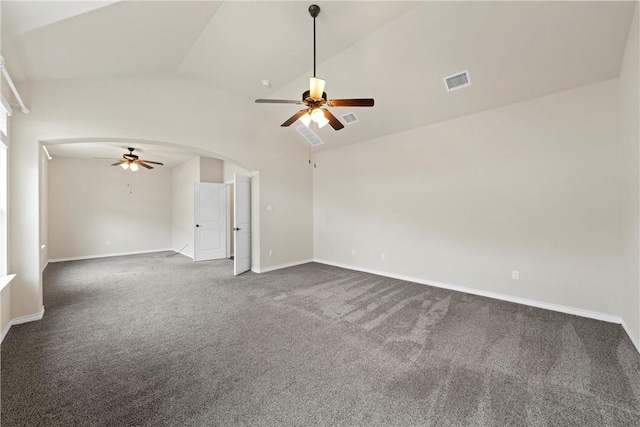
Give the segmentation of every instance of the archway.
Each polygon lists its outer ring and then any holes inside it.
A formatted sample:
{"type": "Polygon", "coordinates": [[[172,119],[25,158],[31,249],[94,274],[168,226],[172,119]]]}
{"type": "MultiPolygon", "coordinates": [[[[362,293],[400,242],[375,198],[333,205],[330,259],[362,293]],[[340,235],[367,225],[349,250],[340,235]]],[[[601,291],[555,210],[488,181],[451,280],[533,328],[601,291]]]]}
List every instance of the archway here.
{"type": "MultiPolygon", "coordinates": [[[[212,158],[221,160],[226,165],[232,165],[232,169],[240,168],[252,175],[252,192],[255,196],[255,200],[259,200],[260,190],[259,173],[245,167],[227,156],[208,150],[166,141],[157,141],[129,138],[118,138],[95,137],[91,138],[56,139],[40,141],[41,146],[49,146],[51,153],[56,151],[52,149],[61,146],[74,146],[89,145],[104,144],[120,149],[127,146],[136,147],[142,146],[149,147],[156,147],[173,150],[177,152],[186,153],[194,158],[212,158]]],[[[40,177],[40,234],[41,256],[40,263],[43,270],[50,258],[48,224],[50,213],[49,209],[50,203],[48,199],[49,185],[47,181],[48,163],[42,151],[39,173],[40,177]]],[[[256,202],[252,207],[252,219],[254,230],[251,241],[252,253],[252,269],[255,271],[259,270],[260,251],[260,225],[259,206],[256,202]]],[[[91,152],[79,150],[80,157],[91,159],[91,152]]],[[[112,255],[119,255],[116,250],[112,255]]],[[[111,245],[108,239],[107,246],[111,245]]],[[[176,246],[171,249],[177,250],[176,246]]]]}

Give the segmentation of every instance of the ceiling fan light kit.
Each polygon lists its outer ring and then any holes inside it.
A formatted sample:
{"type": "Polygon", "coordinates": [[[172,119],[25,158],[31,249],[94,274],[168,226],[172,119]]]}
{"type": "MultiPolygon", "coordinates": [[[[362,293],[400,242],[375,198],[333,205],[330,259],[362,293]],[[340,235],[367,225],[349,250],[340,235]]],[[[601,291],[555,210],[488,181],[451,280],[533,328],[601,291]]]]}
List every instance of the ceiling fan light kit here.
{"type": "Polygon", "coordinates": [[[311,76],[310,81],[310,97],[317,101],[322,100],[324,92],[324,87],[326,83],[325,80],[311,76]]]}
{"type": "Polygon", "coordinates": [[[320,7],[314,4],[309,7],[309,13],[313,19],[313,55],[314,59],[313,70],[313,77],[310,78],[310,89],[304,92],[301,101],[291,100],[263,99],[256,99],[255,103],[281,103],[302,104],[306,107],[296,113],[280,126],[287,127],[299,119],[307,128],[313,121],[320,129],[327,124],[329,124],[336,130],[344,129],[344,125],[324,106],[333,107],[372,107],[374,104],[374,99],[370,98],[358,99],[338,99],[328,100],[327,95],[324,91],[326,81],[316,77],[316,37],[315,20],[320,12],[320,7]]]}

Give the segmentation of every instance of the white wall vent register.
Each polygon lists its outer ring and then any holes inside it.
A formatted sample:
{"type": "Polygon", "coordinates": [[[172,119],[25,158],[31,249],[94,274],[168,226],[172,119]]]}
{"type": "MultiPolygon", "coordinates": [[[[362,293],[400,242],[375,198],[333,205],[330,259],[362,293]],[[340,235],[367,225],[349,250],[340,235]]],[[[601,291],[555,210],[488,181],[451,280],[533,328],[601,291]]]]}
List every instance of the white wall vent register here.
{"type": "Polygon", "coordinates": [[[317,146],[321,145],[325,143],[311,128],[301,123],[295,126],[295,130],[312,146],[317,146]]]}
{"type": "Polygon", "coordinates": [[[469,86],[471,83],[469,74],[467,69],[465,71],[457,73],[453,75],[444,78],[444,82],[448,92],[455,90],[463,88],[469,86]]]}
{"type": "Polygon", "coordinates": [[[351,124],[356,123],[359,121],[356,115],[352,112],[351,112],[342,116],[343,121],[348,125],[351,124]]]}

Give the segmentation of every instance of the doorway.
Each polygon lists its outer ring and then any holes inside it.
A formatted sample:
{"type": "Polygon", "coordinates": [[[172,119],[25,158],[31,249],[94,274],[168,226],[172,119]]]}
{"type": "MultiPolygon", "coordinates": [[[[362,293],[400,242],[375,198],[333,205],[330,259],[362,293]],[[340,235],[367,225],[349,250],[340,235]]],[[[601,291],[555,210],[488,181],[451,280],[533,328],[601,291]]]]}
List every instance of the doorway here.
{"type": "Polygon", "coordinates": [[[234,263],[234,275],[238,275],[251,269],[251,239],[252,231],[251,208],[251,177],[234,173],[234,181],[223,184],[205,183],[194,183],[194,226],[194,261],[201,261],[228,258],[232,259],[234,263]]]}

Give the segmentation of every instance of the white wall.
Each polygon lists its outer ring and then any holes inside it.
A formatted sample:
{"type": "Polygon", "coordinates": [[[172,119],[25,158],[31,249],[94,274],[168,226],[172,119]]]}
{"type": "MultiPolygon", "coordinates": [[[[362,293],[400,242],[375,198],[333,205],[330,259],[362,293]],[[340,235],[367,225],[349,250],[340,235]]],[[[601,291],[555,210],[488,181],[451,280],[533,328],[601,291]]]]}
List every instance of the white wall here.
{"type": "Polygon", "coordinates": [[[626,286],[622,298],[624,306],[623,318],[636,343],[640,343],[640,221],[640,175],[639,171],[640,151],[640,85],[639,22],[640,6],[637,4],[633,22],[629,34],[620,75],[620,103],[621,137],[623,148],[624,195],[623,204],[624,208],[623,233],[625,243],[626,279],[626,286]]]}
{"type": "Polygon", "coordinates": [[[260,190],[254,193],[255,206],[254,227],[257,243],[252,246],[253,259],[257,266],[270,266],[312,258],[312,183],[311,172],[306,163],[307,153],[293,130],[281,129],[278,121],[250,99],[245,99],[207,85],[200,81],[170,74],[160,74],[117,78],[38,81],[20,85],[32,113],[14,117],[12,141],[15,147],[10,158],[11,235],[20,237],[10,242],[10,271],[19,275],[12,284],[12,308],[14,317],[39,313],[42,307],[41,275],[39,270],[39,184],[38,175],[39,145],[41,141],[79,140],[130,141],[140,140],[187,146],[205,155],[230,161],[255,172],[252,181],[260,190]],[[266,205],[276,199],[279,213],[267,216],[260,216],[266,205]],[[267,248],[273,248],[275,255],[270,258],[266,256],[267,248]],[[246,125],[246,116],[252,117],[251,126],[246,125]]]}
{"type": "Polygon", "coordinates": [[[223,183],[223,161],[219,159],[200,157],[200,182],[217,183],[223,183]]]}
{"type": "Polygon", "coordinates": [[[251,176],[251,172],[232,163],[228,162],[223,162],[223,182],[229,182],[234,180],[234,174],[238,174],[247,176],[251,176]]]}
{"type": "Polygon", "coordinates": [[[49,256],[51,260],[80,258],[171,249],[171,170],[161,167],[133,172],[110,166],[107,161],[56,157],[49,162],[48,184],[49,188],[49,256]]]}
{"type": "Polygon", "coordinates": [[[49,161],[44,149],[40,151],[40,208],[41,212],[40,219],[40,245],[41,249],[40,254],[40,265],[41,271],[45,269],[49,261],[49,255],[48,232],[49,227],[48,220],[49,216],[48,215],[48,181],[49,161]]]}
{"type": "MultiPolygon", "coordinates": [[[[0,291],[0,335],[9,327],[11,317],[11,285],[9,285],[0,291]]],[[[4,223],[0,223],[0,251],[2,251],[2,258],[6,255],[7,246],[6,235],[6,231],[4,223]]],[[[0,182],[4,182],[8,177],[6,159],[0,162],[0,173],[3,174],[0,178],[0,182]]],[[[7,267],[4,257],[0,262],[0,275],[3,275],[7,273],[7,267]]],[[[0,77],[0,92],[7,98],[6,94],[7,90],[6,86],[0,77]]],[[[4,200],[6,196],[1,188],[0,191],[0,200],[4,200]]],[[[2,6],[2,2],[0,2],[0,24],[1,22],[2,6]]],[[[0,53],[2,49],[0,37],[0,53]]],[[[0,219],[0,221],[4,221],[5,217],[0,219]]],[[[1,23],[0,25],[0,33],[1,31],[1,23]]]]}
{"type": "Polygon", "coordinates": [[[200,158],[198,157],[176,166],[172,170],[172,246],[173,250],[191,258],[194,258],[194,183],[200,181],[200,158]]]}
{"type": "Polygon", "coordinates": [[[316,258],[334,263],[464,287],[618,316],[622,315],[622,265],[620,147],[618,129],[618,83],[616,79],[545,97],[317,154],[317,167],[314,171],[314,249],[316,258]],[[512,269],[520,272],[520,280],[511,279],[512,269]]]}

